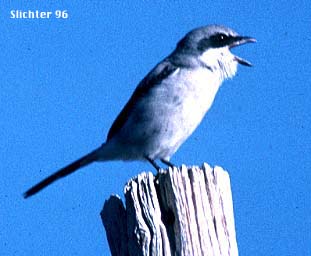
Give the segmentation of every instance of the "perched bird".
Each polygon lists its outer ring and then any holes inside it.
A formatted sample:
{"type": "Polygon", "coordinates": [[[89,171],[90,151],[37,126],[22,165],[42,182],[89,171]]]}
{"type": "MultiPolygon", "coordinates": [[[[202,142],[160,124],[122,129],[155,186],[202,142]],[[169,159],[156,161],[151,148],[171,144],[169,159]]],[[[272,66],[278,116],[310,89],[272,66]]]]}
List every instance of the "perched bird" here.
{"type": "Polygon", "coordinates": [[[141,160],[149,161],[156,169],[160,168],[154,160],[158,159],[168,166],[173,166],[169,161],[171,156],[176,152],[181,145],[193,132],[200,123],[204,116],[211,106],[218,90],[223,81],[234,76],[237,70],[238,63],[247,66],[252,66],[249,62],[231,53],[230,49],[236,46],[257,41],[252,37],[241,36],[227,27],[216,25],[211,25],[192,30],[183,37],[178,43],[175,50],[167,57],[154,67],[138,85],[131,97],[111,126],[105,143],[98,148],[48,177],[24,193],[25,198],[33,195],[57,180],[95,161],[126,160],[141,160]]]}

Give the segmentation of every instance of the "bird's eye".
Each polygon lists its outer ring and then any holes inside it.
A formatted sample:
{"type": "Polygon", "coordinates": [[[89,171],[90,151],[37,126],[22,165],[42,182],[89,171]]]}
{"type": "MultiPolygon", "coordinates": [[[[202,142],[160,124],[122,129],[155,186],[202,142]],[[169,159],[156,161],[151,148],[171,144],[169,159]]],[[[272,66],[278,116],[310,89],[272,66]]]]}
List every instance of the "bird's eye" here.
{"type": "Polygon", "coordinates": [[[228,40],[229,36],[228,36],[224,34],[217,34],[211,37],[212,42],[213,40],[216,44],[217,42],[220,43],[224,41],[228,40]]]}
{"type": "Polygon", "coordinates": [[[210,46],[213,47],[217,48],[218,47],[222,47],[228,45],[232,38],[232,37],[222,33],[218,33],[220,34],[216,34],[210,37],[210,46]]]}
{"type": "Polygon", "coordinates": [[[208,48],[216,48],[225,46],[229,44],[232,38],[232,37],[222,33],[218,33],[218,34],[213,35],[208,38],[203,38],[203,39],[199,41],[197,50],[198,49],[200,51],[204,51],[208,48]]]}

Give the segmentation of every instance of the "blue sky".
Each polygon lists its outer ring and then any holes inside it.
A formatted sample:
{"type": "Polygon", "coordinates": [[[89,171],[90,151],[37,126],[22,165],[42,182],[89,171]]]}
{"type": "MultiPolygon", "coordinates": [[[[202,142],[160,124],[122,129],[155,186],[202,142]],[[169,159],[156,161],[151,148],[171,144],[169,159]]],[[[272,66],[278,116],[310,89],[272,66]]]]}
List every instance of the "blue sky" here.
{"type": "Polygon", "coordinates": [[[311,42],[311,16],[310,3],[306,1],[170,1],[56,1],[25,1],[2,1],[0,9],[0,86],[0,203],[0,255],[109,255],[109,249],[99,214],[105,200],[112,194],[122,195],[125,181],[143,171],[154,171],[150,164],[135,162],[111,162],[94,164],[54,184],[29,200],[24,200],[21,195],[28,187],[103,143],[112,122],[127,100],[138,83],[150,69],[173,50],[178,40],[191,29],[208,24],[222,24],[232,28],[241,34],[256,37],[258,43],[234,49],[235,53],[249,60],[254,64],[254,68],[240,66],[235,79],[224,82],[211,109],[197,130],[171,159],[176,164],[200,165],[204,162],[214,165],[219,165],[230,172],[233,195],[238,246],[241,255],[306,255],[311,252],[311,210],[310,199],[311,181],[310,90],[311,42]],[[25,20],[21,19],[10,19],[10,9],[47,11],[68,10],[68,19],[25,20]]]}

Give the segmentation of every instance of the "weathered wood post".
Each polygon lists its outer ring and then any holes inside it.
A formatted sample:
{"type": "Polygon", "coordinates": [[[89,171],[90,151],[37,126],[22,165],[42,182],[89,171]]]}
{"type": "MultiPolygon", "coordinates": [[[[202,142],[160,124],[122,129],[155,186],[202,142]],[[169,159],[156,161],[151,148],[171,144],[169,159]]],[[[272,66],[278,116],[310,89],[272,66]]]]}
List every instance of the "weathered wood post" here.
{"type": "Polygon", "coordinates": [[[118,196],[111,196],[105,203],[101,215],[106,232],[112,256],[129,255],[169,255],[196,256],[202,255],[206,256],[219,255],[238,255],[234,223],[232,199],[229,174],[220,167],[212,168],[205,163],[202,168],[195,166],[191,167],[171,168],[164,170],[156,177],[149,173],[142,173],[127,183],[124,190],[126,203],[126,208],[118,196]]]}

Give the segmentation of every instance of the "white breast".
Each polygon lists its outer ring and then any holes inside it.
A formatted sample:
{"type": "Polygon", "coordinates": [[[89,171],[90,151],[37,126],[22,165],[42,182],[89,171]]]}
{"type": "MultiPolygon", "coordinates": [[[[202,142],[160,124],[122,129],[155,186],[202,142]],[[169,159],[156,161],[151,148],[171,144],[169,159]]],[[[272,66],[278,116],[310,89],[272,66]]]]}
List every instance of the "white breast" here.
{"type": "Polygon", "coordinates": [[[166,129],[162,129],[158,136],[157,141],[160,141],[157,146],[157,150],[154,150],[154,158],[169,158],[192,133],[202,120],[204,116],[211,106],[214,100],[216,94],[222,81],[221,78],[214,74],[209,70],[205,68],[200,68],[195,70],[181,69],[175,72],[176,73],[166,80],[164,85],[158,90],[156,98],[165,98],[167,101],[161,101],[162,103],[158,105],[158,112],[156,120],[166,129]]]}
{"type": "Polygon", "coordinates": [[[115,158],[126,160],[141,159],[147,156],[153,159],[164,159],[169,160],[170,156],[173,155],[180,146],[192,133],[199,124],[206,113],[212,104],[218,89],[222,81],[219,77],[206,68],[190,69],[180,68],[159,84],[154,86],[144,97],[140,98],[135,106],[123,128],[119,132],[113,139],[114,143],[123,150],[115,150],[122,153],[122,156],[118,153],[115,158]]]}
{"type": "MultiPolygon", "coordinates": [[[[208,110],[211,106],[221,83],[221,80],[211,72],[209,70],[201,68],[196,70],[190,71],[185,69],[180,71],[172,82],[178,84],[178,93],[181,100],[181,104],[179,108],[176,108],[176,112],[175,114],[180,124],[184,123],[183,124],[184,128],[188,133],[192,133],[193,131],[198,125],[208,110]]],[[[174,90],[176,94],[176,87],[174,90]]]]}

